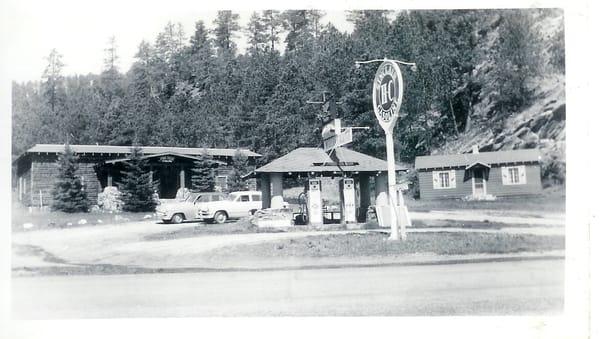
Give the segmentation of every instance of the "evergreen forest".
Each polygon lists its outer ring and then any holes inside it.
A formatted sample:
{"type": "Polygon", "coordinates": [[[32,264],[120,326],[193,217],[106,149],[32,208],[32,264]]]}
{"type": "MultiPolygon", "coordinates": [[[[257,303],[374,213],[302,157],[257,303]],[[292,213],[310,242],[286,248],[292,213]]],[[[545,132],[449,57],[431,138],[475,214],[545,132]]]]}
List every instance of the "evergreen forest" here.
{"type": "Polygon", "coordinates": [[[255,11],[246,25],[240,25],[239,15],[231,11],[219,11],[213,22],[197,21],[194,32],[184,32],[181,24],[168,22],[154,41],[140,41],[132,67],[126,70],[119,67],[118,36],[109,39],[105,51],[103,69],[100,74],[63,75],[63,69],[69,58],[56,50],[49,51],[46,68],[37,82],[13,83],[12,152],[15,157],[37,143],[51,143],[201,147],[248,148],[263,155],[259,163],[265,163],[299,147],[320,147],[322,122],[328,118],[321,106],[306,102],[322,100],[324,90],[330,92],[338,103],[337,110],[344,126],[365,126],[371,129],[356,131],[352,148],[380,158],[385,158],[385,139],[372,110],[372,82],[378,63],[355,66],[355,61],[388,58],[417,63],[417,68],[402,67],[404,81],[403,118],[396,126],[395,137],[398,161],[410,162],[418,155],[425,155],[475,128],[484,129],[501,126],[504,120],[532,105],[536,82],[550,74],[564,74],[564,33],[561,10],[547,9],[503,10],[348,11],[345,15],[353,25],[352,32],[342,32],[332,25],[323,22],[324,12],[317,10],[255,11]],[[559,18],[561,25],[554,29],[538,24],[549,18],[559,18]],[[242,51],[235,43],[244,38],[248,46],[242,51]],[[486,104],[482,114],[473,108],[485,100],[486,104]]]}

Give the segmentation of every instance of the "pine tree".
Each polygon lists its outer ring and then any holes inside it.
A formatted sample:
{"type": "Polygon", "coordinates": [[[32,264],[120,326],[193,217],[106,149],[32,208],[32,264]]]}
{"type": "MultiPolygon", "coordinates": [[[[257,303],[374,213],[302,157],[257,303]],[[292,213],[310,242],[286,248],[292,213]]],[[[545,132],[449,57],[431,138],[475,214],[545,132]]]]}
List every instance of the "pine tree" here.
{"type": "Polygon", "coordinates": [[[205,149],[204,151],[200,156],[200,160],[194,162],[194,168],[191,169],[192,173],[191,181],[192,189],[193,191],[202,192],[210,192],[214,191],[215,182],[212,167],[213,162],[211,161],[211,157],[205,149]]]}
{"type": "Polygon", "coordinates": [[[123,176],[122,180],[118,185],[122,194],[123,210],[133,212],[150,212],[155,210],[156,203],[153,197],[155,183],[151,179],[151,173],[148,168],[146,160],[142,159],[143,155],[142,149],[138,145],[131,148],[130,159],[125,164],[126,170],[121,172],[123,176]]]}
{"type": "Polygon", "coordinates": [[[230,177],[229,175],[228,186],[229,191],[241,191],[247,189],[247,184],[242,178],[243,175],[247,174],[248,169],[247,156],[245,155],[238,149],[235,153],[233,157],[233,167],[230,177]]]}
{"type": "Polygon", "coordinates": [[[58,180],[56,181],[54,189],[52,193],[53,197],[52,209],[69,213],[80,212],[87,212],[90,206],[90,202],[80,178],[76,174],[78,169],[77,158],[68,144],[66,144],[64,153],[60,154],[57,163],[59,170],[58,180]]]}

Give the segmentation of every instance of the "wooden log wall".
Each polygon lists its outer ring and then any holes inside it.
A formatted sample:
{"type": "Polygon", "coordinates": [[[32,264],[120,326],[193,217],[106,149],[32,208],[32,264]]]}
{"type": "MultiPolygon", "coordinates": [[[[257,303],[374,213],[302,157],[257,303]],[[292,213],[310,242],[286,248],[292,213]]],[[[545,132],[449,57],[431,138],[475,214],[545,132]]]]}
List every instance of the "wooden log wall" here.
{"type": "MultiPolygon", "coordinates": [[[[50,206],[52,202],[52,191],[59,173],[56,162],[39,162],[33,161],[31,171],[31,184],[29,188],[29,200],[31,206],[40,206],[40,199],[43,206],[50,206]]],[[[94,163],[79,163],[79,168],[76,174],[82,178],[84,187],[92,204],[97,204],[97,194],[101,192],[101,186],[94,169],[94,163]]]]}

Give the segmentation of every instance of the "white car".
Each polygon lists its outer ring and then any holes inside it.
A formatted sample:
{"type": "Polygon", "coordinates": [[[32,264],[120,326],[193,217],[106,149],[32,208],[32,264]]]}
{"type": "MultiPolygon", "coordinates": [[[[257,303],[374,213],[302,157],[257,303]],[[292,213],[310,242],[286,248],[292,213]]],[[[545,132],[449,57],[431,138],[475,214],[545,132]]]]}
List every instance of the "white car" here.
{"type": "Polygon", "coordinates": [[[209,222],[223,223],[229,219],[240,218],[251,215],[258,210],[262,208],[261,192],[257,191],[240,191],[230,193],[225,200],[219,201],[208,202],[200,204],[198,210],[197,218],[209,222]]]}
{"type": "Polygon", "coordinates": [[[180,223],[187,220],[187,221],[194,220],[197,214],[198,206],[202,203],[222,200],[227,198],[226,194],[215,192],[210,192],[206,193],[191,193],[185,199],[180,201],[170,202],[157,206],[156,211],[158,216],[166,223],[180,223]]]}

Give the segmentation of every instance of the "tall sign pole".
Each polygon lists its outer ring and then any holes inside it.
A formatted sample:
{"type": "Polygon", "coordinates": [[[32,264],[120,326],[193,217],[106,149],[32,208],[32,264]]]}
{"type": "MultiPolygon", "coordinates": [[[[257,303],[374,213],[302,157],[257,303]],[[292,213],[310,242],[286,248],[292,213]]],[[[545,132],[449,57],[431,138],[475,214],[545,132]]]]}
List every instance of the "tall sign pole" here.
{"type": "Polygon", "coordinates": [[[390,207],[390,215],[391,231],[390,240],[398,240],[398,223],[400,223],[400,235],[402,240],[406,240],[406,226],[408,218],[401,193],[397,195],[396,182],[396,165],[394,151],[393,130],[398,119],[403,93],[403,81],[399,66],[393,61],[384,59],[376,73],[373,85],[373,108],[378,121],[385,133],[388,173],[388,191],[390,207]]]}

